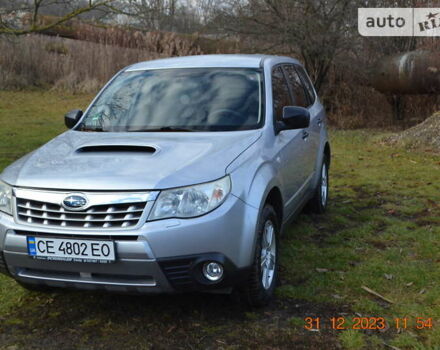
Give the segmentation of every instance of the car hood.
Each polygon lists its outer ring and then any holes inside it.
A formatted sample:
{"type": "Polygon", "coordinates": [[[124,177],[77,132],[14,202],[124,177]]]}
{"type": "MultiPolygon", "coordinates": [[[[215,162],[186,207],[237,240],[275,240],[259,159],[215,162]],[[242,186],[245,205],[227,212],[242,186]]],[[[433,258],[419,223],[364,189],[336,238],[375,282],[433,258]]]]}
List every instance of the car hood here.
{"type": "Polygon", "coordinates": [[[109,133],[68,131],[12,164],[2,173],[2,180],[14,186],[50,189],[75,190],[146,190],[171,188],[211,181],[224,176],[227,166],[261,136],[261,130],[252,130],[248,131],[222,132],[113,133],[109,133]]]}

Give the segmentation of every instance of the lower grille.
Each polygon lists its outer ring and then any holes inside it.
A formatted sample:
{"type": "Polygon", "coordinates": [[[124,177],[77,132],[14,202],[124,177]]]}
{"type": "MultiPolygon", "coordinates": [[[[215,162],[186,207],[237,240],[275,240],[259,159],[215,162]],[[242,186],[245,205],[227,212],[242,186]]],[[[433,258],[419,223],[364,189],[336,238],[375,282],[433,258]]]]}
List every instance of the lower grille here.
{"type": "Polygon", "coordinates": [[[27,269],[20,269],[18,273],[19,277],[32,279],[58,282],[84,284],[92,284],[116,286],[135,287],[152,287],[156,286],[156,282],[152,276],[124,275],[119,275],[96,273],[90,273],[86,274],[78,272],[62,271],[50,271],[25,268],[27,269]]]}
{"type": "Polygon", "coordinates": [[[125,228],[132,227],[137,225],[147,202],[128,203],[101,205],[95,205],[83,211],[68,211],[61,206],[56,204],[26,199],[17,198],[17,215],[19,220],[31,224],[50,226],[86,228],[125,228]]]}
{"type": "Polygon", "coordinates": [[[170,261],[163,261],[159,262],[162,269],[168,280],[173,287],[178,290],[188,289],[194,286],[194,281],[191,275],[190,271],[193,263],[193,259],[184,259],[186,260],[170,261]]]}

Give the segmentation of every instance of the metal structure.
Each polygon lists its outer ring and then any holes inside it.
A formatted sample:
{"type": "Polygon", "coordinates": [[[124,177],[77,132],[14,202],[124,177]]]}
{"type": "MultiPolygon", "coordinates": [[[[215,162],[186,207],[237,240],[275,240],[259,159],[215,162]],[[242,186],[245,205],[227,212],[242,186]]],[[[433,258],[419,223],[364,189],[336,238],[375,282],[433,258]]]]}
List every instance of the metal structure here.
{"type": "Polygon", "coordinates": [[[440,52],[426,51],[418,50],[383,58],[372,67],[370,74],[371,78],[370,85],[380,92],[394,95],[413,94],[436,94],[440,93],[440,52]]]}

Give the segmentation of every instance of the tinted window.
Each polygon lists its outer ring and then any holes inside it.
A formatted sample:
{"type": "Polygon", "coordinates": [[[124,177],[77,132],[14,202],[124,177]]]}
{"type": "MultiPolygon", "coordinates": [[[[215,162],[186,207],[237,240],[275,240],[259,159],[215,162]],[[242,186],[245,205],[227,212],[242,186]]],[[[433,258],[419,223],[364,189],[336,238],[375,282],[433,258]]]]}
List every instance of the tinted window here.
{"type": "Polygon", "coordinates": [[[305,89],[307,93],[309,101],[309,104],[312,105],[315,101],[315,94],[314,90],[313,85],[310,80],[310,79],[304,69],[305,68],[299,67],[301,66],[296,66],[297,72],[298,72],[305,87],[305,89]]]}
{"type": "Polygon", "coordinates": [[[289,89],[282,70],[279,66],[273,70],[272,75],[273,100],[274,110],[275,116],[277,120],[282,120],[283,107],[292,105],[291,98],[290,99],[289,89]]]}
{"type": "Polygon", "coordinates": [[[126,132],[131,131],[169,131],[173,129],[177,131],[189,130],[194,131],[228,131],[254,129],[262,126],[262,75],[260,70],[250,69],[216,69],[170,69],[128,72],[120,74],[104,91],[94,103],[79,126],[79,130],[92,131],[126,132]]]}
{"type": "Polygon", "coordinates": [[[284,67],[289,83],[293,96],[295,106],[306,107],[308,106],[308,102],[304,88],[301,80],[298,74],[293,65],[285,65],[284,67]]]}

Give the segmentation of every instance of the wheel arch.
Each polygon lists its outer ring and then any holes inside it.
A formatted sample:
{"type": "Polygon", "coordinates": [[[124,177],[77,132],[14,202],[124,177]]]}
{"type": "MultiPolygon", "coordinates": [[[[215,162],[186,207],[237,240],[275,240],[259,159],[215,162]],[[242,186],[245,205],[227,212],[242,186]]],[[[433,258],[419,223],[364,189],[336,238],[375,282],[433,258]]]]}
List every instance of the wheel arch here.
{"type": "Polygon", "coordinates": [[[280,230],[283,222],[284,212],[284,210],[283,201],[280,189],[276,186],[273,186],[268,193],[265,200],[264,204],[270,204],[274,209],[277,215],[278,222],[280,226],[280,230]]]}

